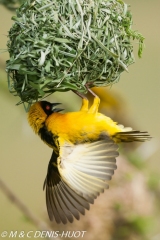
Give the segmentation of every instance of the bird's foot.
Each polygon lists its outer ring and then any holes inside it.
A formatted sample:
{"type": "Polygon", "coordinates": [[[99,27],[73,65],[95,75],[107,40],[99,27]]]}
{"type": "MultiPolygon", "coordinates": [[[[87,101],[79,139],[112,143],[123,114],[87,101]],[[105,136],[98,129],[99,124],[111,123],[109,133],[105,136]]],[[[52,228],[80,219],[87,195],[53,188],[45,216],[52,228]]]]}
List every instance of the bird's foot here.
{"type": "Polygon", "coordinates": [[[77,91],[73,90],[74,93],[78,95],[78,96],[82,98],[82,104],[80,110],[81,111],[86,111],[87,113],[88,109],[88,100],[86,96],[81,93],[80,93],[77,91]]]}
{"type": "Polygon", "coordinates": [[[99,106],[100,102],[100,98],[90,89],[86,86],[88,90],[94,97],[93,103],[88,112],[91,113],[97,113],[98,111],[99,106]]]}
{"type": "Polygon", "coordinates": [[[80,109],[80,111],[84,111],[90,113],[97,113],[98,111],[99,106],[100,102],[100,98],[90,89],[86,86],[87,90],[94,96],[94,100],[93,103],[89,109],[88,108],[89,101],[88,100],[86,96],[81,93],[80,93],[77,91],[73,90],[74,93],[78,95],[78,96],[82,98],[82,105],[80,109]]]}

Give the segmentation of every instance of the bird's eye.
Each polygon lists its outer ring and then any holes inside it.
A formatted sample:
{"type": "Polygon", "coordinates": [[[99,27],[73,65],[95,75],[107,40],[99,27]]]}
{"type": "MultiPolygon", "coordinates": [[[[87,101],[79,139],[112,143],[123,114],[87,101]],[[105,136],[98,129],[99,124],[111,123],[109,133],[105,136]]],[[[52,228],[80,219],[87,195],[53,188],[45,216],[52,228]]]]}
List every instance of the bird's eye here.
{"type": "Polygon", "coordinates": [[[64,109],[56,108],[54,107],[58,105],[61,103],[52,103],[45,101],[41,101],[40,104],[45,113],[49,116],[50,115],[55,112],[59,112],[63,110],[64,109]]]}
{"type": "Polygon", "coordinates": [[[47,111],[51,109],[51,106],[47,105],[45,107],[47,111]]]}
{"type": "Polygon", "coordinates": [[[51,103],[50,103],[46,101],[41,101],[40,103],[42,108],[43,108],[44,111],[48,116],[53,113],[52,108],[52,107],[51,103]]]}

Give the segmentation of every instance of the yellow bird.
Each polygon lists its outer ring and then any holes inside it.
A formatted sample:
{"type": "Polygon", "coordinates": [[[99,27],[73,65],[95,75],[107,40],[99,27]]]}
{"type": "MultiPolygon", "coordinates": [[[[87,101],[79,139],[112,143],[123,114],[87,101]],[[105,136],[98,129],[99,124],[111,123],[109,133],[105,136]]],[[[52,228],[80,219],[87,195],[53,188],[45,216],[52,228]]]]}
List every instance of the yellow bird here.
{"type": "Polygon", "coordinates": [[[150,136],[145,132],[135,131],[129,127],[125,128],[123,125],[119,125],[108,117],[98,112],[98,109],[100,101],[98,97],[95,97],[92,106],[88,109],[88,100],[84,98],[82,101],[82,106],[79,112],[60,113],[61,109],[55,107],[60,103],[50,103],[46,101],[37,102],[32,105],[28,114],[28,120],[30,125],[33,129],[47,145],[53,149],[53,152],[48,166],[48,170],[44,185],[44,189],[46,186],[46,203],[49,217],[52,222],[55,219],[57,223],[61,223],[73,222],[74,217],[79,220],[81,214],[85,215],[85,209],[89,210],[90,204],[94,204],[94,199],[108,187],[107,181],[110,180],[116,168],[116,158],[118,155],[118,147],[116,143],[120,142],[143,141],[150,139],[150,136]]]}

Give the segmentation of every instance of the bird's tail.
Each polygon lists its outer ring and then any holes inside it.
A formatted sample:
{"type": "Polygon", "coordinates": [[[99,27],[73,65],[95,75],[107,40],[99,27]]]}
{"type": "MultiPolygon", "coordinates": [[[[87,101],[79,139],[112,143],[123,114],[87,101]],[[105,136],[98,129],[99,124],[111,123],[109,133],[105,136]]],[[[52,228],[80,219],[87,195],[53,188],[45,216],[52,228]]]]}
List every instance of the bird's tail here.
{"type": "Polygon", "coordinates": [[[151,139],[150,135],[146,132],[134,131],[135,130],[131,131],[125,132],[120,132],[116,133],[113,137],[114,138],[116,142],[131,142],[136,141],[143,142],[147,140],[150,140],[151,139]]]}
{"type": "Polygon", "coordinates": [[[141,131],[133,130],[133,129],[129,127],[125,128],[124,127],[123,125],[119,125],[121,129],[121,131],[116,133],[113,137],[113,138],[115,141],[116,142],[132,142],[134,141],[143,142],[147,140],[150,140],[151,138],[151,136],[146,131],[142,132],[141,131]]]}

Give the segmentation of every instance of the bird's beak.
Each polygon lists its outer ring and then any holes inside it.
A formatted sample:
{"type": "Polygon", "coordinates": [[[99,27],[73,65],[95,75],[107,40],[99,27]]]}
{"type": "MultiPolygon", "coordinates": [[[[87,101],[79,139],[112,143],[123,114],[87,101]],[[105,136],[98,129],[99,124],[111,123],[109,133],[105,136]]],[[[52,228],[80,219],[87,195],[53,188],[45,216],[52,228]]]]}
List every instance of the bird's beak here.
{"type": "Polygon", "coordinates": [[[52,103],[51,106],[51,111],[54,112],[59,112],[65,110],[60,108],[55,108],[56,106],[62,104],[60,103],[52,103]]]}

